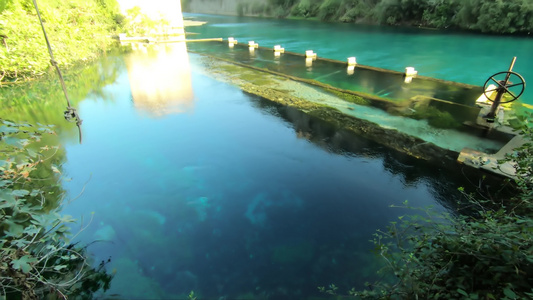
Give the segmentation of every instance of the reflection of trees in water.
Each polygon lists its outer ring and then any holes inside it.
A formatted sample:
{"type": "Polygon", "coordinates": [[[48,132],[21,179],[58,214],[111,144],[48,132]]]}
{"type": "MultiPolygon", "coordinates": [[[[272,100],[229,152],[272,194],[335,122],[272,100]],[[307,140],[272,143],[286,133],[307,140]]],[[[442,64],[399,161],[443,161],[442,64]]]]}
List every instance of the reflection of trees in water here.
{"type": "MultiPolygon", "coordinates": [[[[12,121],[55,125],[54,130],[62,136],[66,136],[70,139],[77,139],[77,130],[75,124],[66,122],[62,116],[67,104],[55,73],[51,73],[50,75],[40,80],[10,87],[0,89],[0,115],[9,117],[12,121]]],[[[86,98],[101,99],[107,101],[113,101],[113,95],[105,92],[104,88],[117,80],[118,76],[125,66],[121,57],[110,53],[95,63],[78,65],[64,71],[65,82],[71,103],[73,107],[86,98]]]]}
{"type": "Polygon", "coordinates": [[[0,221],[0,229],[5,233],[0,240],[2,263],[0,270],[0,285],[7,298],[37,299],[46,298],[47,294],[68,295],[74,297],[89,298],[99,288],[108,288],[111,277],[105,273],[103,261],[97,269],[91,268],[86,252],[86,247],[78,247],[68,241],[69,231],[67,224],[72,222],[71,217],[59,215],[65,192],[61,185],[61,172],[58,167],[65,161],[65,151],[58,145],[46,145],[46,137],[55,135],[48,127],[41,125],[18,124],[0,119],[0,161],[0,176],[2,180],[0,198],[2,217],[0,221]]]}
{"type": "MultiPolygon", "coordinates": [[[[29,151],[42,154],[45,158],[32,173],[32,179],[37,187],[45,187],[50,190],[50,195],[44,205],[47,210],[57,207],[65,193],[60,181],[61,166],[66,162],[66,151],[60,145],[63,138],[77,142],[78,134],[75,124],[65,121],[63,115],[66,105],[65,97],[54,72],[48,78],[28,83],[0,89],[0,116],[9,116],[10,121],[33,124],[37,128],[43,125],[54,125],[54,131],[58,134],[42,134],[39,141],[28,146],[29,151]]],[[[67,70],[64,76],[71,103],[76,106],[84,99],[90,98],[113,102],[113,95],[104,91],[106,86],[115,82],[124,65],[121,57],[109,54],[99,61],[88,65],[80,65],[67,70]]]]}
{"type": "Polygon", "coordinates": [[[482,174],[478,171],[464,166],[449,158],[442,158],[445,163],[437,165],[425,160],[415,158],[405,153],[393,150],[374,141],[359,136],[352,132],[335,126],[316,117],[306,114],[295,108],[283,106],[258,97],[256,104],[262,109],[291,123],[299,138],[304,138],[330,152],[347,156],[364,157],[372,159],[380,159],[385,170],[394,175],[400,176],[402,182],[405,186],[414,187],[422,183],[426,185],[440,204],[449,208],[456,207],[457,203],[461,198],[461,194],[457,189],[464,186],[467,190],[476,191],[477,178],[485,177],[487,182],[501,182],[501,179],[486,174],[482,174]]]}

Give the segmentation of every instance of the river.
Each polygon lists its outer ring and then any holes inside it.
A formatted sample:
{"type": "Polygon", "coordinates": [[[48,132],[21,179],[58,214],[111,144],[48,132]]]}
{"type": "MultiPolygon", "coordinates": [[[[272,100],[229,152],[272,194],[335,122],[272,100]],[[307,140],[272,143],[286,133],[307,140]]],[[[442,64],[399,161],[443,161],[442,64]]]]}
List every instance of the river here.
{"type": "MultiPolygon", "coordinates": [[[[198,54],[188,54],[184,44],[137,49],[128,54],[111,54],[86,67],[83,73],[66,74],[69,90],[83,120],[84,144],[77,144],[77,129],[61,120],[63,104],[58,84],[54,80],[22,87],[7,96],[4,89],[1,111],[11,119],[56,124],[57,142],[63,147],[56,166],[63,176],[62,185],[72,202],[65,204],[63,212],[83,221],[86,227],[74,240],[88,245],[95,262],[112,258],[106,268],[115,273],[109,294],[122,299],[185,299],[191,290],[202,299],[321,299],[318,287],[336,283],[341,294],[353,287],[363,290],[364,282],[378,279],[375,273],[383,264],[371,251],[373,234],[401,216],[414,211],[390,206],[400,206],[406,201],[415,208],[432,206],[435,211],[454,211],[461,196],[457,187],[475,188],[471,182],[477,183],[480,175],[459,165],[442,168],[392,150],[296,110],[244,93],[236,87],[207,76],[209,71],[198,54]],[[6,104],[8,99],[18,104],[6,104]]],[[[266,46],[281,44],[290,51],[301,52],[309,48],[326,57],[343,60],[347,56],[355,55],[365,64],[399,70],[410,64],[426,75],[480,85],[489,74],[506,68],[511,55],[520,56],[516,70],[526,75],[532,69],[526,58],[531,52],[531,40],[459,34],[419,30],[356,26],[298,21],[209,16],[202,15],[195,18],[209,21],[209,25],[187,29],[199,33],[196,37],[234,36],[243,40],[252,39],[266,46]],[[469,48],[481,49],[476,58],[464,56],[469,48]],[[498,44],[496,48],[487,49],[489,44],[498,44]]]]}

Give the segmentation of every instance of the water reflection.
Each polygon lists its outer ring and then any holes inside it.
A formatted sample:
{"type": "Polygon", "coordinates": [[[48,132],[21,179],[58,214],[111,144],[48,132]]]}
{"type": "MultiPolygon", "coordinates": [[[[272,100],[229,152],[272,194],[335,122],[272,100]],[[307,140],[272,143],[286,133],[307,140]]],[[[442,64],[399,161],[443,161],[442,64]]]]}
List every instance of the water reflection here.
{"type": "Polygon", "coordinates": [[[376,159],[382,162],[383,169],[392,175],[397,176],[405,186],[416,188],[418,184],[426,184],[434,197],[443,207],[453,208],[461,195],[457,192],[456,187],[464,185],[465,176],[476,177],[475,170],[470,170],[458,165],[449,157],[441,157],[446,163],[439,166],[433,165],[434,168],[427,168],[427,162],[416,159],[406,154],[384,147],[376,142],[357,135],[347,130],[339,129],[334,125],[326,122],[315,116],[310,115],[292,107],[283,106],[277,103],[261,98],[256,98],[254,103],[262,109],[269,112],[292,124],[297,138],[307,140],[331,153],[351,157],[361,157],[371,159],[376,159]],[[435,174],[435,168],[440,170],[435,174]]]}
{"type": "Polygon", "coordinates": [[[144,112],[153,117],[159,117],[171,114],[183,113],[192,109],[194,104],[194,96],[192,88],[190,64],[185,41],[153,45],[139,44],[132,45],[134,52],[125,58],[132,95],[133,102],[138,110],[144,112]]]}

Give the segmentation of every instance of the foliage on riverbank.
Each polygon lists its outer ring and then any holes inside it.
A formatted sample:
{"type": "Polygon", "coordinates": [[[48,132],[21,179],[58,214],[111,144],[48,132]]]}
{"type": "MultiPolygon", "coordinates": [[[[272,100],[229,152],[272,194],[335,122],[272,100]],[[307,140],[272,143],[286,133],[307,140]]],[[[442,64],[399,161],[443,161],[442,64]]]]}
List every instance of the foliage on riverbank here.
{"type": "Polygon", "coordinates": [[[351,23],[366,23],[392,25],[407,25],[434,28],[444,28],[479,31],[487,33],[510,34],[516,33],[529,34],[533,31],[533,2],[526,0],[509,0],[505,1],[487,0],[270,0],[266,2],[257,0],[251,3],[244,1],[238,3],[236,8],[238,15],[261,15],[282,18],[291,17],[317,19],[324,21],[333,21],[351,23]]]}
{"type": "MultiPolygon", "coordinates": [[[[76,62],[91,60],[110,48],[113,41],[110,37],[122,24],[124,17],[119,14],[119,8],[116,0],[72,0],[67,3],[59,0],[38,0],[38,5],[54,54],[55,59],[61,67],[69,66],[76,62]]],[[[43,74],[50,67],[50,59],[41,27],[35,9],[31,0],[6,0],[0,7],[0,47],[0,77],[2,81],[22,80],[43,74]]]]}
{"type": "MultiPolygon", "coordinates": [[[[462,204],[465,211],[461,211],[458,215],[440,214],[427,209],[420,215],[413,215],[402,217],[396,222],[392,222],[388,229],[375,234],[376,253],[387,262],[382,274],[387,280],[367,285],[369,289],[362,291],[350,290],[346,298],[366,299],[533,299],[533,149],[531,142],[533,135],[533,127],[530,122],[521,133],[528,139],[529,143],[515,150],[507,159],[517,162],[517,172],[514,187],[518,194],[510,198],[499,195],[490,195],[485,192],[474,195],[464,193],[466,202],[462,204]]],[[[319,287],[322,292],[334,295],[339,294],[339,286],[319,287]]],[[[478,188],[483,189],[482,182],[478,188]]]]}
{"type": "Polygon", "coordinates": [[[70,230],[68,224],[74,221],[70,216],[60,216],[60,210],[64,194],[60,181],[61,172],[59,166],[65,158],[65,152],[58,146],[47,145],[42,142],[46,137],[54,134],[50,127],[42,125],[18,124],[0,118],[0,209],[1,213],[0,228],[2,235],[0,242],[0,296],[9,299],[65,299],[70,298],[91,299],[93,294],[101,289],[108,290],[112,276],[105,271],[105,262],[101,262],[97,268],[92,267],[85,248],[69,242],[70,230]]]}

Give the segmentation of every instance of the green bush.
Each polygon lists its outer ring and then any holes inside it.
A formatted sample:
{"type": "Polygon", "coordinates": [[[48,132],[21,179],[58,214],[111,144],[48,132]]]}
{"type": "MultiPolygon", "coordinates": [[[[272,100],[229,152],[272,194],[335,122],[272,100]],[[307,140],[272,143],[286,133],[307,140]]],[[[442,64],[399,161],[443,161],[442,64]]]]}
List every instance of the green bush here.
{"type": "Polygon", "coordinates": [[[288,14],[276,11],[275,7],[281,7],[286,10],[290,9],[291,15],[306,18],[317,17],[321,20],[351,22],[363,20],[367,22],[391,25],[410,25],[440,28],[452,28],[473,30],[483,32],[511,34],[516,33],[530,33],[533,29],[533,2],[529,0],[508,0],[504,1],[498,0],[269,0],[265,11],[273,12],[274,16],[283,17],[288,14]]]}
{"type": "Polygon", "coordinates": [[[273,11],[272,13],[274,17],[279,18],[283,18],[287,16],[288,14],[286,10],[286,9],[281,6],[277,6],[273,11]]]}
{"type": "Polygon", "coordinates": [[[422,23],[436,28],[447,28],[453,25],[453,21],[459,9],[458,3],[454,1],[445,0],[441,0],[430,4],[423,14],[422,19],[422,23]]]}
{"type": "Polygon", "coordinates": [[[252,14],[261,15],[265,13],[266,8],[265,4],[258,1],[254,2],[253,1],[251,8],[251,12],[252,14]]]}
{"type": "MultiPolygon", "coordinates": [[[[113,42],[108,36],[119,26],[116,22],[117,6],[115,0],[71,0],[66,5],[63,1],[55,0],[41,0],[38,5],[54,52],[55,59],[61,67],[72,65],[75,61],[95,59],[101,52],[108,50],[113,42]]],[[[11,81],[38,76],[44,73],[50,67],[50,59],[47,48],[37,16],[31,0],[13,0],[2,3],[6,6],[0,13],[0,32],[8,38],[5,39],[7,47],[0,43],[0,78],[11,81]]]]}
{"type": "Polygon", "coordinates": [[[340,21],[345,22],[352,22],[356,21],[361,18],[366,19],[370,18],[369,11],[371,11],[371,7],[365,2],[361,1],[362,2],[358,2],[352,7],[350,7],[340,19],[340,21]]]}
{"type": "MultiPolygon", "coordinates": [[[[533,136],[533,130],[527,118],[521,118],[525,125],[520,133],[529,141],[506,157],[505,161],[510,160],[516,163],[516,176],[514,180],[515,196],[509,197],[492,197],[480,198],[480,195],[467,194],[461,187],[466,202],[460,204],[463,210],[454,215],[443,213],[435,213],[428,209],[421,209],[423,214],[400,217],[397,222],[392,222],[387,230],[377,232],[373,241],[376,247],[376,253],[385,260],[386,266],[381,272],[386,280],[369,284],[367,290],[360,291],[350,290],[347,297],[372,299],[533,299],[533,147],[531,143],[533,136]]],[[[335,286],[318,288],[324,293],[337,294],[339,288],[335,286]]]]}
{"type": "Polygon", "coordinates": [[[296,16],[304,17],[306,18],[310,17],[315,16],[318,10],[318,8],[317,1],[309,0],[301,0],[298,4],[294,5],[291,11],[291,15],[296,16]]]}
{"type": "Polygon", "coordinates": [[[65,153],[57,146],[44,145],[40,142],[44,136],[55,134],[49,127],[40,125],[36,127],[28,124],[17,124],[0,118],[0,209],[2,213],[0,219],[0,228],[2,235],[0,242],[0,284],[2,288],[0,295],[12,299],[43,299],[50,295],[64,299],[68,297],[90,299],[95,291],[108,289],[112,278],[105,270],[105,261],[93,269],[85,248],[69,243],[70,230],[68,224],[74,221],[70,216],[59,215],[63,194],[58,177],[61,172],[54,162],[63,160],[65,153]]]}
{"type": "Polygon", "coordinates": [[[319,6],[318,11],[318,18],[321,20],[332,20],[336,16],[340,6],[341,2],[340,0],[326,0],[319,6]]]}

